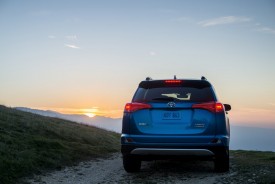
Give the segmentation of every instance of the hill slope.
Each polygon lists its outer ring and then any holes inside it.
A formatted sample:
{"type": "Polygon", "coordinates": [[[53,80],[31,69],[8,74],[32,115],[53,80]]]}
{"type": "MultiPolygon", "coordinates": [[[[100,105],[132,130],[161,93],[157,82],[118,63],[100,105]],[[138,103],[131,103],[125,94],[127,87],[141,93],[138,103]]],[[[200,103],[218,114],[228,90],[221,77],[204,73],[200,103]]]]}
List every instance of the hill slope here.
{"type": "Polygon", "coordinates": [[[120,133],[121,132],[122,124],[122,119],[120,118],[117,119],[109,118],[101,116],[96,116],[92,118],[89,117],[85,115],[75,114],[64,114],[57,112],[49,110],[42,110],[34,109],[23,107],[15,107],[15,109],[40,115],[50,117],[58,118],[75,122],[88,125],[95,126],[102,129],[109,130],[120,133]]]}
{"type": "Polygon", "coordinates": [[[72,165],[80,161],[103,156],[109,153],[119,151],[119,134],[107,131],[94,127],[77,124],[69,121],[53,118],[46,117],[16,110],[2,106],[0,106],[0,183],[9,183],[16,182],[18,178],[20,178],[35,173],[37,174],[44,170],[53,169],[59,169],[66,165],[72,165]]]}

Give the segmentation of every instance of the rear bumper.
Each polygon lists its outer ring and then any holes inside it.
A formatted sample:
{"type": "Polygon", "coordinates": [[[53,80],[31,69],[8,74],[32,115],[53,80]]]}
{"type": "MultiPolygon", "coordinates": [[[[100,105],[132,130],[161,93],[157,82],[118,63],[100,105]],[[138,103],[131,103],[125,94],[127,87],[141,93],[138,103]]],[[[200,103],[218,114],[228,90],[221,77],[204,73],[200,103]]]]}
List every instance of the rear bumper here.
{"type": "Polygon", "coordinates": [[[139,159],[144,160],[154,160],[171,159],[180,158],[178,159],[191,158],[207,160],[213,160],[218,157],[223,156],[228,154],[229,147],[223,146],[208,146],[204,145],[198,146],[199,145],[193,146],[171,146],[173,145],[167,146],[168,145],[164,146],[161,147],[160,145],[156,146],[151,145],[149,146],[145,146],[125,145],[121,145],[121,152],[123,156],[129,155],[133,155],[138,157],[139,159]]]}
{"type": "Polygon", "coordinates": [[[138,155],[145,155],[143,156],[150,155],[159,155],[163,156],[167,155],[176,156],[214,156],[214,154],[212,151],[205,149],[178,149],[152,148],[136,148],[131,151],[131,154],[138,155]]]}
{"type": "Polygon", "coordinates": [[[121,153],[124,155],[130,154],[145,155],[181,155],[179,154],[186,155],[191,155],[191,154],[199,156],[199,155],[203,155],[207,156],[224,154],[224,150],[228,150],[229,147],[220,145],[206,145],[208,144],[202,145],[166,145],[168,144],[160,145],[161,144],[155,145],[152,144],[148,145],[142,145],[138,144],[140,145],[121,145],[121,153]],[[206,154],[206,152],[210,153],[212,154],[206,154]]]}
{"type": "Polygon", "coordinates": [[[204,140],[202,136],[198,137],[193,137],[192,142],[181,142],[177,140],[181,140],[185,139],[181,137],[178,138],[172,137],[176,141],[172,142],[167,142],[172,138],[167,137],[167,139],[160,139],[162,140],[166,140],[166,142],[147,142],[152,141],[151,137],[145,137],[142,142],[137,141],[136,137],[132,136],[133,135],[122,134],[121,139],[121,152],[123,156],[128,155],[134,155],[139,157],[142,159],[146,159],[148,158],[153,159],[157,159],[181,157],[201,157],[208,158],[212,159],[219,156],[228,155],[229,145],[229,136],[223,135],[213,137],[209,138],[205,138],[204,142],[197,140],[204,140]]]}

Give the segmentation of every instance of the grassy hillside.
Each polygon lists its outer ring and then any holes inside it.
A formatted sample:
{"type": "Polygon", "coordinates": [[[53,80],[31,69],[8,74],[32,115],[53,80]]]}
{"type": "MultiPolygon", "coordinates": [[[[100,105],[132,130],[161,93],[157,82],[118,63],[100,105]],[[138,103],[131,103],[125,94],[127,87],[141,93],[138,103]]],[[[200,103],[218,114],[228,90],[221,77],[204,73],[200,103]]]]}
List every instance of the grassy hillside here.
{"type": "Polygon", "coordinates": [[[237,174],[232,177],[225,178],[224,177],[223,182],[234,183],[240,183],[241,181],[244,183],[270,183],[275,184],[275,152],[250,151],[236,150],[238,151],[230,151],[230,154],[232,158],[230,160],[232,166],[231,171],[232,173],[236,173],[237,174]]]}
{"type": "Polygon", "coordinates": [[[119,151],[119,134],[88,126],[78,124],[68,121],[52,118],[45,117],[0,106],[0,183],[11,183],[16,182],[19,178],[33,174],[33,173],[38,174],[49,169],[61,169],[63,166],[72,165],[80,161],[94,158],[106,155],[106,154],[119,151]]]}

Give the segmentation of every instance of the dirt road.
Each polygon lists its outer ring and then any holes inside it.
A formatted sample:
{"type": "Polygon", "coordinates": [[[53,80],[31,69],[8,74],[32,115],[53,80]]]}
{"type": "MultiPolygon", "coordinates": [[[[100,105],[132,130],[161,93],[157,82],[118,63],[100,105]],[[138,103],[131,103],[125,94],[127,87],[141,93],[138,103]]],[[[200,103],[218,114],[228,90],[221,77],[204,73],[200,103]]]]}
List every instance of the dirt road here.
{"type": "Polygon", "coordinates": [[[111,183],[165,183],[169,184],[184,183],[238,183],[255,183],[252,175],[251,179],[240,178],[234,168],[234,165],[231,164],[230,172],[224,173],[216,173],[213,171],[214,165],[212,161],[161,161],[143,162],[142,165],[141,172],[132,174],[125,172],[122,165],[121,153],[117,153],[106,159],[100,159],[81,163],[77,166],[65,168],[64,170],[58,171],[41,176],[36,176],[32,179],[28,183],[39,184],[81,184],[100,183],[104,184],[111,183]]]}

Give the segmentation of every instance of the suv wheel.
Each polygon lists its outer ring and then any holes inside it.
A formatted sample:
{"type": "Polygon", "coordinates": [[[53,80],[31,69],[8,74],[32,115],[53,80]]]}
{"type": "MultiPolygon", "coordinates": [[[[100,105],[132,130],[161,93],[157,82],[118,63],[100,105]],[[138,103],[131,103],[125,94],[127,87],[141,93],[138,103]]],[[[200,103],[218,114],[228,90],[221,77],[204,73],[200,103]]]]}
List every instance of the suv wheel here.
{"type": "Polygon", "coordinates": [[[225,172],[229,171],[229,154],[224,154],[226,155],[217,156],[215,160],[214,159],[215,171],[218,172],[225,172]]]}
{"type": "Polygon", "coordinates": [[[141,160],[138,158],[134,156],[130,155],[127,155],[123,156],[123,163],[124,169],[128,172],[138,172],[140,170],[141,166],[141,160]]]}

